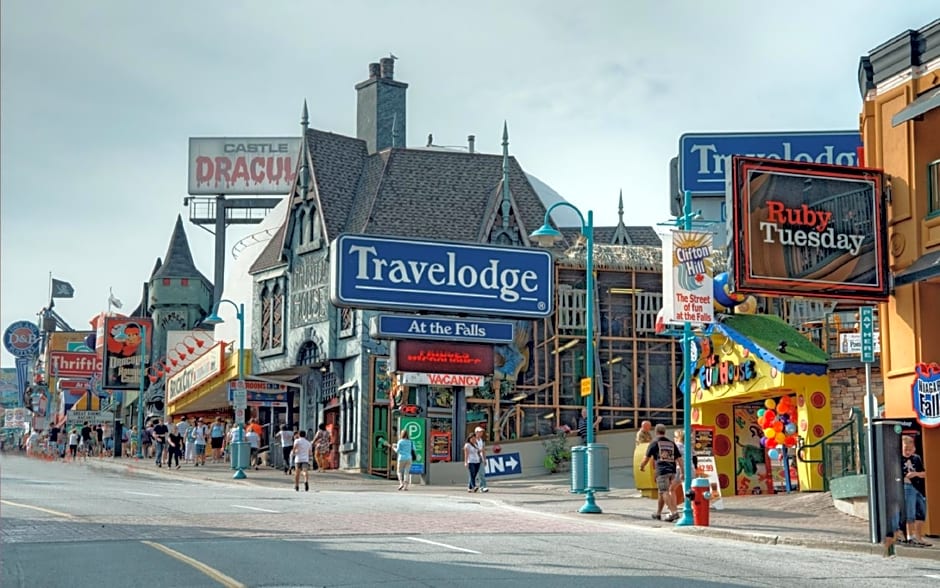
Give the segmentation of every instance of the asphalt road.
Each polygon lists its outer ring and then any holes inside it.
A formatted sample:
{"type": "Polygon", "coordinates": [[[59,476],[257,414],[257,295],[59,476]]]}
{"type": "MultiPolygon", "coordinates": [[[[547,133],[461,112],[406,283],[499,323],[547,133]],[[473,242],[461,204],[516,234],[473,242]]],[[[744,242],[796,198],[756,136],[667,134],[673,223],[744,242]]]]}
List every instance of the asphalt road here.
{"type": "Polygon", "coordinates": [[[889,560],[865,554],[757,544],[687,535],[664,528],[644,528],[577,515],[546,514],[510,507],[483,495],[434,495],[420,492],[330,491],[294,492],[291,487],[277,488],[198,480],[144,477],[93,470],[83,465],[50,463],[6,455],[0,458],[0,538],[2,542],[2,586],[126,588],[130,586],[259,586],[507,587],[682,586],[940,586],[940,562],[901,558],[889,560]]]}

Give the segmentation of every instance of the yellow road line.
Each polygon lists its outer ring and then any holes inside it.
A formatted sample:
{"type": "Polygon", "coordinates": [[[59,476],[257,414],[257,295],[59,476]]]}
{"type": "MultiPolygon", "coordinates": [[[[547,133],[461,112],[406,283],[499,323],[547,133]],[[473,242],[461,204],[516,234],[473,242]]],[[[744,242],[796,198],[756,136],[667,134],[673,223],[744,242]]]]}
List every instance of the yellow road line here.
{"type": "Polygon", "coordinates": [[[186,555],[161,544],[149,541],[142,541],[143,544],[147,545],[191,566],[227,588],[246,588],[246,585],[207,565],[186,555]]]}
{"type": "Polygon", "coordinates": [[[74,518],[74,515],[41,507],[19,503],[6,500],[0,500],[0,504],[34,510],[60,517],[70,519],[74,518]]]}

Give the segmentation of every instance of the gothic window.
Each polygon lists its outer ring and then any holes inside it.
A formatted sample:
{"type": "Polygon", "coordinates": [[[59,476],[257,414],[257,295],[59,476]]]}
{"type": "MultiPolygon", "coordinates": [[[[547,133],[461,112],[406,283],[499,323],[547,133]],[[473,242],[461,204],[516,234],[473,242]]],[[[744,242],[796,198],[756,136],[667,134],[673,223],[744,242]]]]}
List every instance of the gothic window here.
{"type": "Polygon", "coordinates": [[[261,293],[261,335],[260,348],[262,351],[271,349],[272,305],[272,301],[269,290],[266,286],[261,293]]]}
{"type": "Polygon", "coordinates": [[[340,337],[349,337],[355,335],[355,322],[356,314],[354,309],[346,307],[341,309],[340,320],[340,337]]]}
{"type": "Polygon", "coordinates": [[[283,337],[283,318],[284,296],[279,284],[275,284],[272,293],[272,321],[271,348],[281,348],[283,337]]]}
{"type": "Polygon", "coordinates": [[[283,318],[284,306],[284,294],[280,283],[276,283],[262,287],[260,298],[261,306],[260,339],[259,351],[263,352],[280,350],[283,346],[284,328],[283,318]]]}
{"type": "Polygon", "coordinates": [[[305,244],[305,238],[307,233],[306,229],[307,217],[305,207],[300,207],[297,212],[295,222],[294,231],[296,235],[297,245],[301,246],[305,244]]]}
{"type": "Polygon", "coordinates": [[[319,347],[312,341],[306,341],[298,351],[297,362],[297,366],[311,366],[319,364],[321,360],[319,347]]]}
{"type": "Polygon", "coordinates": [[[315,210],[311,209],[309,213],[307,229],[308,232],[307,237],[308,242],[315,247],[318,246],[320,238],[320,226],[318,220],[318,216],[315,210]]]}

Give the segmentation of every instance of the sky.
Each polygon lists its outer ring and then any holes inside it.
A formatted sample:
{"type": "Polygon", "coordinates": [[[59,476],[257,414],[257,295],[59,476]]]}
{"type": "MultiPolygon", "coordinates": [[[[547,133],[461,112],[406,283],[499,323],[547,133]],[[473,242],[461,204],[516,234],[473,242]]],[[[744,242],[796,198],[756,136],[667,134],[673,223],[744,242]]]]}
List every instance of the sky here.
{"type": "MultiPolygon", "coordinates": [[[[768,2],[668,0],[651,1],[477,0],[473,2],[398,1],[168,0],[159,3],[121,0],[4,0],[0,12],[0,330],[16,320],[33,320],[48,301],[49,274],[73,284],[76,298],[56,300],[56,311],[76,329],[86,329],[90,318],[106,308],[110,288],[129,310],[137,305],[156,258],[164,256],[177,214],[186,219],[188,137],[206,136],[298,136],[302,101],[309,102],[311,127],[355,136],[356,83],[367,79],[368,64],[392,53],[397,56],[395,78],[408,83],[407,146],[422,147],[432,132],[435,144],[461,146],[474,133],[477,151],[499,153],[503,120],[509,124],[510,150],[523,167],[582,210],[594,210],[596,226],[617,224],[617,194],[623,190],[627,225],[653,225],[668,219],[669,160],[677,154],[679,135],[688,132],[775,131],[857,129],[861,100],[857,82],[858,58],[902,31],[919,28],[938,17],[936,0],[912,0],[901,3],[867,0],[768,2]]],[[[213,235],[185,222],[197,267],[212,279],[213,235]]],[[[229,229],[229,245],[253,230],[229,229]]],[[[0,366],[13,366],[12,357],[2,350],[0,366]]]]}

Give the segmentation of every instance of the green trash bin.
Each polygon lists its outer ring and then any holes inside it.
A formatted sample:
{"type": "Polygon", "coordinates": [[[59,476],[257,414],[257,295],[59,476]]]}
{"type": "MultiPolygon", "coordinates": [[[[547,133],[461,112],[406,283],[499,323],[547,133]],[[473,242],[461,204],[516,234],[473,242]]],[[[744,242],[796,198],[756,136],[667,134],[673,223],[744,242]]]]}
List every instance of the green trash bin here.
{"type": "Polygon", "coordinates": [[[248,443],[243,441],[238,442],[234,442],[229,445],[231,453],[231,469],[235,470],[240,469],[250,469],[250,448],[248,443]]]}
{"type": "Polygon", "coordinates": [[[586,482],[585,487],[596,491],[609,491],[609,446],[602,444],[592,443],[587,446],[585,452],[588,457],[586,467],[586,482]]]}
{"type": "Polygon", "coordinates": [[[587,482],[587,447],[583,446],[576,446],[571,449],[571,461],[570,465],[571,471],[571,493],[582,493],[585,491],[587,482]]]}

